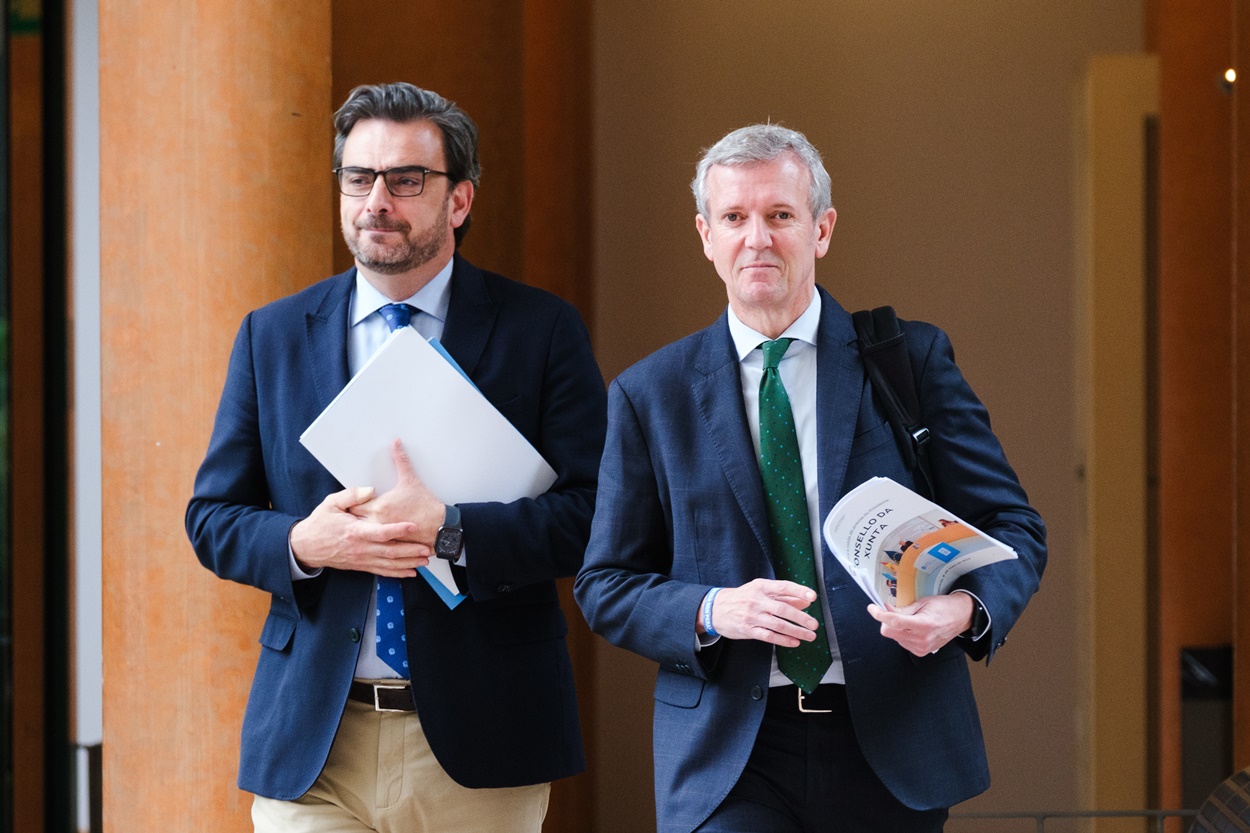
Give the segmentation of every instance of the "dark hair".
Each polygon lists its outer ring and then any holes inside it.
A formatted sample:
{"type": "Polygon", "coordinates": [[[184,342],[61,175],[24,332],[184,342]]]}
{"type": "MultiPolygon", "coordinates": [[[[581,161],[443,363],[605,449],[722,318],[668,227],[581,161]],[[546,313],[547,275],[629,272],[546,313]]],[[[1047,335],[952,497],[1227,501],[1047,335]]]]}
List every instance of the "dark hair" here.
{"type": "MultiPolygon", "coordinates": [[[[378,119],[402,124],[426,120],[440,129],[443,139],[446,171],[452,184],[468,180],[477,189],[480,177],[477,127],[471,118],[454,103],[436,93],[405,82],[362,86],[355,87],[335,114],[333,121],[336,132],[334,150],[334,167],[341,167],[344,144],[353,127],[361,120],[378,119]]],[[[471,216],[466,216],[462,225],[454,230],[455,244],[458,248],[470,225],[471,216]]]]}

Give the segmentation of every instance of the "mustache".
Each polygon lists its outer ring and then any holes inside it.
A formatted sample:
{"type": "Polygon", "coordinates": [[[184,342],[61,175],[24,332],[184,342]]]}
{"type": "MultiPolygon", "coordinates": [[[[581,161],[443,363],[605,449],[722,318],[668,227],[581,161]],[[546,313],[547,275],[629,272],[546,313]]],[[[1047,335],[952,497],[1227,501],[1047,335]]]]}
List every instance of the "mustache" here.
{"type": "Polygon", "coordinates": [[[354,224],[358,230],[377,230],[406,232],[410,229],[409,224],[399,221],[376,217],[362,218],[354,224]]]}

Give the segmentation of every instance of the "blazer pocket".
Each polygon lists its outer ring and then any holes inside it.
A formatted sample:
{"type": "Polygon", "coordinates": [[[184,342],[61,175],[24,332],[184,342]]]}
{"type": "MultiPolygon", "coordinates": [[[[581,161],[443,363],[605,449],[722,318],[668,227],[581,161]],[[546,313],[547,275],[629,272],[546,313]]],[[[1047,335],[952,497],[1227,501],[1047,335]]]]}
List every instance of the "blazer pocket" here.
{"type": "Polygon", "coordinates": [[[870,428],[855,436],[852,446],[851,459],[855,458],[876,450],[888,443],[893,443],[895,439],[890,422],[886,421],[874,427],[870,428]]]}
{"type": "Polygon", "coordinates": [[[669,705],[681,708],[696,708],[700,702],[705,683],[703,679],[673,672],[661,668],[657,676],[654,698],[658,701],[669,705]]]}
{"type": "Polygon", "coordinates": [[[502,395],[495,399],[488,398],[494,408],[498,411],[511,423],[516,426],[521,422],[524,414],[524,399],[519,393],[511,392],[502,395]]]}
{"type": "Polygon", "coordinates": [[[539,642],[563,638],[567,633],[567,624],[558,605],[535,605],[497,608],[483,611],[486,629],[494,641],[501,644],[518,644],[539,642]]]}
{"type": "Polygon", "coordinates": [[[270,613],[265,621],[259,641],[262,646],[278,651],[285,651],[291,642],[296,625],[296,621],[270,613]]]}

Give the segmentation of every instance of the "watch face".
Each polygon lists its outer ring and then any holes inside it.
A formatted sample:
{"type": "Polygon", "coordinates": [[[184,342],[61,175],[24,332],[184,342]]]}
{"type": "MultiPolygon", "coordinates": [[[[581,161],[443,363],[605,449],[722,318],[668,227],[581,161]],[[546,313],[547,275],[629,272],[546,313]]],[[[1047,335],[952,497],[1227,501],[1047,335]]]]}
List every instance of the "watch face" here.
{"type": "Polygon", "coordinates": [[[439,530],[435,540],[434,550],[437,557],[453,561],[459,557],[463,536],[463,530],[456,528],[441,527],[439,530]]]}

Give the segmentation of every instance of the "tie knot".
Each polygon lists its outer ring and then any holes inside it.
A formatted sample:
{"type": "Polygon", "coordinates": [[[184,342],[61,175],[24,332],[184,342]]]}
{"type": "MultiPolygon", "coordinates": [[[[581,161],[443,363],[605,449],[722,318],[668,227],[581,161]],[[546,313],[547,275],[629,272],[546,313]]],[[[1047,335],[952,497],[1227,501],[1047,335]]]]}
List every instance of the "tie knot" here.
{"type": "Polygon", "coordinates": [[[383,306],[379,309],[391,332],[409,325],[412,314],[418,310],[406,303],[391,303],[383,306]]]}
{"type": "Polygon", "coordinates": [[[788,338],[784,338],[776,340],[763,342],[760,346],[763,351],[765,369],[777,369],[780,362],[794,339],[788,338]]]}

